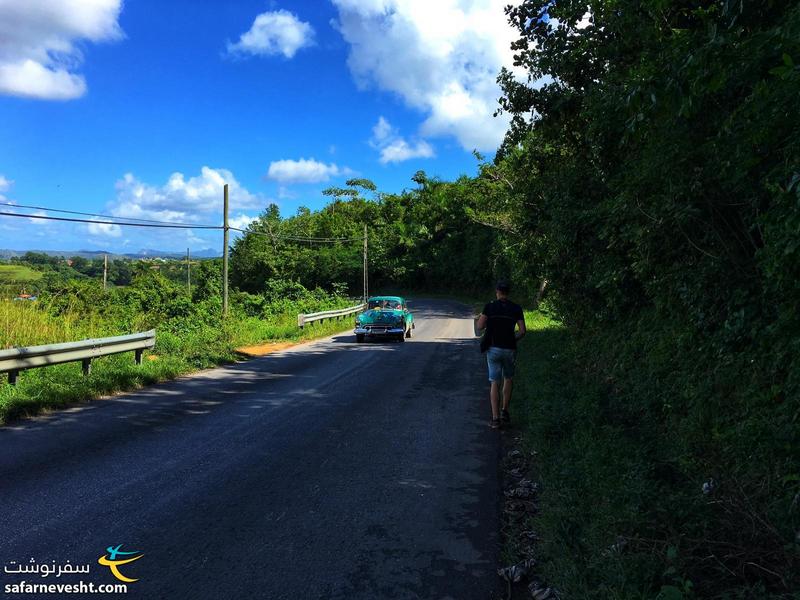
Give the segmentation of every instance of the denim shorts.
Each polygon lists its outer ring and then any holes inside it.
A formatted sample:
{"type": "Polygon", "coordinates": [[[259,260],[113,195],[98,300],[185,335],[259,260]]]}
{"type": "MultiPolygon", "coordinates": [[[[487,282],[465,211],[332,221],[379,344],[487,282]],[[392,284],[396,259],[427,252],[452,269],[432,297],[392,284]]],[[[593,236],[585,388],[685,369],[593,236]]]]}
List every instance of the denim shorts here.
{"type": "Polygon", "coordinates": [[[487,359],[489,375],[489,381],[494,382],[498,381],[502,378],[507,379],[513,378],[515,371],[516,351],[512,349],[490,347],[487,352],[487,359]]]}

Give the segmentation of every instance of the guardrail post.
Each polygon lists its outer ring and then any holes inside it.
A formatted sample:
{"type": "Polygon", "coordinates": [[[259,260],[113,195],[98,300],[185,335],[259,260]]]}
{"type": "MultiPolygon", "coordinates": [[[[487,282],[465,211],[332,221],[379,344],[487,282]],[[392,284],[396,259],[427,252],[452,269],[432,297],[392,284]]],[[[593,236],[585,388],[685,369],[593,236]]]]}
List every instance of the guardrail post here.
{"type": "Polygon", "coordinates": [[[305,322],[305,315],[301,314],[299,315],[298,316],[298,327],[302,329],[304,328],[305,322]]]}
{"type": "Polygon", "coordinates": [[[16,384],[19,373],[19,371],[9,371],[8,374],[8,383],[12,385],[16,384]]]}
{"type": "Polygon", "coordinates": [[[135,364],[137,365],[141,365],[142,363],[143,350],[136,350],[135,353],[135,364]]]}
{"type": "Polygon", "coordinates": [[[91,374],[91,359],[84,359],[80,362],[82,362],[82,369],[84,376],[87,376],[91,374]]]}

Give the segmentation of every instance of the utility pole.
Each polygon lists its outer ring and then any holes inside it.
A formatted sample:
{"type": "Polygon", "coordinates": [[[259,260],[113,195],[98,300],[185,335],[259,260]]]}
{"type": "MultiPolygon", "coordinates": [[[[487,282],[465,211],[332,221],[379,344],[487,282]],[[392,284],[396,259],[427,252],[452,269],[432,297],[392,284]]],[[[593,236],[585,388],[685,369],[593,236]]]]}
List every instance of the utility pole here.
{"type": "Polygon", "coordinates": [[[107,278],[108,260],[108,256],[106,253],[104,256],[104,262],[103,283],[103,290],[105,291],[107,287],[107,278]]]}
{"type": "Polygon", "coordinates": [[[191,249],[187,248],[186,260],[187,270],[187,289],[190,296],[191,296],[191,275],[190,250],[191,249]]]}
{"type": "Polygon", "coordinates": [[[224,209],[223,232],[223,241],[224,245],[223,252],[223,316],[227,317],[228,313],[228,279],[229,257],[229,224],[228,220],[229,204],[229,187],[226,183],[224,186],[224,209]]]}
{"type": "Polygon", "coordinates": [[[368,247],[367,226],[365,223],[364,228],[363,253],[363,302],[366,303],[368,298],[368,247]]]}

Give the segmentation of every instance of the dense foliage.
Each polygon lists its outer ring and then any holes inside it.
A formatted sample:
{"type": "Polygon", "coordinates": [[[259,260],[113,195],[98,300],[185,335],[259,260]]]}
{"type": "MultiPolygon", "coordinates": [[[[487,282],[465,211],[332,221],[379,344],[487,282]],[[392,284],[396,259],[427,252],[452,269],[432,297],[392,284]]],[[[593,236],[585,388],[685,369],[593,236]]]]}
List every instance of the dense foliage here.
{"type": "Polygon", "coordinates": [[[328,190],[335,198],[321,211],[313,212],[303,208],[290,218],[281,218],[277,206],[271,206],[249,228],[249,232],[233,244],[231,284],[249,293],[262,293],[272,278],[296,280],[307,287],[330,287],[333,282],[341,283],[354,295],[362,295],[363,226],[367,225],[369,264],[369,287],[371,292],[398,290],[472,291],[489,289],[495,273],[508,269],[505,248],[495,232],[472,218],[483,201],[483,184],[465,176],[452,183],[427,178],[422,171],[413,177],[418,186],[399,194],[376,194],[368,199],[362,196],[360,186],[374,187],[366,180],[351,180],[349,188],[328,190]],[[335,243],[295,241],[299,237],[306,238],[343,239],[335,243]]]}
{"type": "MultiPolygon", "coordinates": [[[[578,336],[580,360],[590,377],[606,382],[606,391],[564,412],[561,424],[548,432],[568,452],[606,453],[619,482],[582,491],[595,494],[593,513],[564,514],[560,531],[546,531],[566,546],[584,531],[585,543],[575,546],[576,561],[600,555],[620,537],[628,542],[617,569],[595,569],[573,593],[606,597],[623,589],[641,593],[688,594],[693,590],[703,596],[787,594],[800,588],[798,546],[800,482],[800,271],[800,117],[797,106],[800,89],[800,5],[785,1],[754,2],[647,0],[526,0],[507,12],[522,36],[515,45],[519,65],[530,73],[531,81],[519,81],[507,70],[499,77],[505,93],[501,106],[515,118],[493,168],[507,177],[512,194],[494,197],[496,213],[509,211],[520,228],[520,251],[551,283],[557,312],[578,336]],[[638,456],[619,456],[607,443],[634,449],[638,456]],[[607,528],[605,541],[596,533],[598,523],[607,528]]],[[[593,479],[577,463],[569,478],[593,479]]]]}

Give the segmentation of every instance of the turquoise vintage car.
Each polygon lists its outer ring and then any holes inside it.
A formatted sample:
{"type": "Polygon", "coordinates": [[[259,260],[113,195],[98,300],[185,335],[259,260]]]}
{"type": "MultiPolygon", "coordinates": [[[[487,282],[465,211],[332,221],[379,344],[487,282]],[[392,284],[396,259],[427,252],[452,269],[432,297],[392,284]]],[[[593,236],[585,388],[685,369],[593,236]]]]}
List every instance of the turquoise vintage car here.
{"type": "Polygon", "coordinates": [[[358,343],[362,342],[368,337],[378,337],[396,339],[402,342],[407,338],[411,338],[414,327],[414,319],[412,314],[408,309],[405,299],[398,296],[376,296],[368,298],[367,310],[357,317],[354,332],[358,343]]]}

